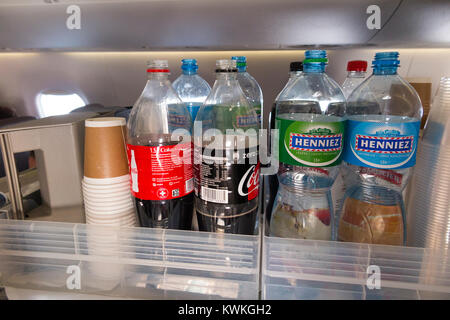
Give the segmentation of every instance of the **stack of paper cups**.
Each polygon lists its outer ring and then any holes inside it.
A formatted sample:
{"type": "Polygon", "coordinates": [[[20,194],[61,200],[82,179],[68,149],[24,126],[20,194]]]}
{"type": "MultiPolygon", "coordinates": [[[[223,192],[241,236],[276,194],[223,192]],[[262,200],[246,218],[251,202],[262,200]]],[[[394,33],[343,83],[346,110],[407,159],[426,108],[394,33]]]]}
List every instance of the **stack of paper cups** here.
{"type": "Polygon", "coordinates": [[[84,178],[82,182],[82,187],[87,224],[94,224],[110,226],[132,227],[136,225],[135,207],[130,193],[128,167],[125,142],[125,118],[95,118],[85,120],[86,133],[85,141],[84,178]]]}
{"type": "MultiPolygon", "coordinates": [[[[125,118],[113,118],[94,118],[85,120],[85,142],[84,175],[82,186],[86,219],[87,224],[114,227],[136,227],[136,213],[130,190],[125,140],[125,118]]],[[[119,261],[122,246],[127,245],[119,240],[119,230],[115,228],[100,228],[88,227],[87,233],[89,253],[97,259],[89,263],[89,269],[92,274],[91,281],[95,281],[96,288],[111,289],[119,284],[124,267],[118,263],[111,263],[111,259],[119,261]]]]}

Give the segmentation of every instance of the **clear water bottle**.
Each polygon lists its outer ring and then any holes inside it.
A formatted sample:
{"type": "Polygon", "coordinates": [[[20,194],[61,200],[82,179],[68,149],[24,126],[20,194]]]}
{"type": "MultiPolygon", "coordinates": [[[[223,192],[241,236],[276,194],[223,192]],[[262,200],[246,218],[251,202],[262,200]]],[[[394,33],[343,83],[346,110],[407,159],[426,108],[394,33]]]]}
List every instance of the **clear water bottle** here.
{"type": "Polygon", "coordinates": [[[194,123],[194,157],[195,205],[198,222],[199,230],[222,233],[253,234],[258,213],[259,177],[260,168],[258,156],[258,133],[259,125],[255,111],[248,101],[237,80],[237,70],[235,61],[229,60],[217,60],[216,79],[211,92],[205,103],[200,109],[194,123]]]}
{"type": "Polygon", "coordinates": [[[131,190],[135,200],[140,226],[145,227],[150,227],[191,230],[193,207],[193,178],[191,124],[191,117],[186,107],[173,88],[168,78],[169,72],[167,60],[152,60],[147,67],[148,80],[142,93],[132,108],[127,124],[127,148],[128,160],[130,164],[131,190]]]}
{"type": "MultiPolygon", "coordinates": [[[[365,80],[367,67],[367,61],[363,60],[354,60],[348,62],[347,67],[348,74],[342,86],[343,92],[346,98],[351,94],[353,90],[357,87],[365,80]]],[[[341,210],[346,189],[344,184],[342,174],[342,170],[336,180],[332,188],[332,199],[333,197],[335,216],[341,210]]]]}
{"type": "Polygon", "coordinates": [[[263,100],[263,96],[261,88],[255,78],[250,75],[247,71],[247,64],[245,56],[233,56],[232,60],[236,61],[236,65],[238,70],[237,79],[245,95],[249,101],[252,106],[253,106],[258,117],[259,122],[261,125],[262,114],[263,100]]]}
{"type": "Polygon", "coordinates": [[[182,59],[182,74],[172,83],[175,90],[186,106],[191,115],[192,121],[194,121],[198,111],[208,96],[211,90],[210,86],[203,78],[198,75],[198,67],[196,59],[182,59]]]}
{"type": "Polygon", "coordinates": [[[279,96],[276,106],[276,127],[279,131],[278,143],[274,144],[274,153],[278,155],[279,165],[278,177],[279,187],[272,214],[269,233],[273,236],[326,240],[332,240],[333,211],[330,190],[339,171],[343,146],[345,104],[345,98],[339,85],[324,72],[327,64],[326,50],[311,50],[305,52],[305,59],[303,63],[303,73],[291,82],[279,96]]]}
{"type": "Polygon", "coordinates": [[[363,60],[354,60],[348,62],[347,67],[348,74],[342,85],[342,89],[344,94],[347,99],[356,87],[357,87],[365,80],[367,67],[367,61],[363,60]]]}
{"type": "Polygon", "coordinates": [[[342,210],[338,220],[337,240],[342,241],[394,245],[403,245],[405,241],[405,219],[406,215],[401,192],[407,184],[415,162],[421,118],[423,111],[420,99],[415,89],[396,72],[400,64],[398,52],[381,52],[376,54],[373,63],[373,73],[365,82],[355,89],[348,99],[347,112],[347,122],[343,171],[344,180],[347,189],[342,210]]]}
{"type": "MultiPolygon", "coordinates": [[[[275,129],[276,104],[280,97],[293,80],[303,72],[303,63],[300,61],[290,62],[289,78],[284,88],[280,92],[275,100],[275,101],[269,114],[269,129],[268,150],[271,150],[271,130],[275,129]]],[[[278,178],[276,174],[266,175],[266,183],[264,187],[265,199],[265,208],[266,218],[270,222],[273,205],[278,189],[278,178]]]]}

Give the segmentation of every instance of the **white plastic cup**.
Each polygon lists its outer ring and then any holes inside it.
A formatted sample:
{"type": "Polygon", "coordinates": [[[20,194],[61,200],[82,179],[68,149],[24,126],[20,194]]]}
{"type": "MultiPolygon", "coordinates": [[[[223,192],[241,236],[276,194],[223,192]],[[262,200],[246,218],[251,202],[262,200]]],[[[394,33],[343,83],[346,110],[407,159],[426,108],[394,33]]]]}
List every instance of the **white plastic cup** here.
{"type": "Polygon", "coordinates": [[[97,209],[92,209],[88,207],[85,207],[85,210],[88,214],[93,215],[99,215],[110,216],[115,215],[128,213],[135,212],[135,209],[132,205],[131,207],[123,208],[124,209],[110,210],[104,211],[97,209]]]}
{"type": "Polygon", "coordinates": [[[136,216],[136,214],[134,208],[133,209],[127,210],[123,210],[119,212],[114,213],[100,212],[100,213],[92,211],[88,209],[85,210],[86,216],[91,218],[107,220],[116,219],[124,217],[132,216],[136,216]]]}
{"type": "Polygon", "coordinates": [[[130,226],[128,227],[136,226],[137,221],[135,217],[134,216],[130,216],[130,217],[123,218],[115,220],[104,220],[92,218],[86,218],[87,223],[90,224],[100,225],[111,226],[118,226],[123,227],[130,226]]]}
{"type": "Polygon", "coordinates": [[[112,207],[114,208],[118,207],[122,207],[126,205],[129,206],[133,206],[133,202],[132,199],[128,198],[121,199],[115,200],[103,200],[97,199],[99,200],[93,200],[86,198],[85,197],[84,202],[85,206],[88,206],[92,208],[112,207]]]}
{"type": "Polygon", "coordinates": [[[129,188],[130,187],[130,183],[128,181],[126,182],[116,183],[100,184],[96,184],[82,183],[83,188],[97,190],[112,189],[116,189],[128,187],[129,188]]]}
{"type": "Polygon", "coordinates": [[[83,181],[83,183],[90,185],[108,185],[125,183],[129,183],[130,178],[128,174],[122,176],[110,178],[92,178],[84,176],[83,181]]]}
{"type": "Polygon", "coordinates": [[[131,194],[129,186],[126,186],[118,188],[104,188],[102,189],[88,188],[84,186],[82,188],[83,194],[89,194],[93,196],[97,195],[98,196],[114,196],[129,195],[131,194]]]}
{"type": "Polygon", "coordinates": [[[123,192],[107,194],[109,193],[97,193],[87,192],[83,194],[84,198],[93,201],[107,201],[122,200],[131,199],[132,202],[133,200],[131,193],[123,193],[123,192]]]}

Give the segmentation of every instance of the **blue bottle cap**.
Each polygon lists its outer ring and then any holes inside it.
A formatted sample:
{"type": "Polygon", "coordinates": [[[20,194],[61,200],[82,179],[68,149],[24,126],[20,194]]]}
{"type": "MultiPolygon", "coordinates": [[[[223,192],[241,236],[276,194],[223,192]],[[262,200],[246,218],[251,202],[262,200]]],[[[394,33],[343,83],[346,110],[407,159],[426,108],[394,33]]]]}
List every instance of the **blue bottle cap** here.
{"type": "Polygon", "coordinates": [[[373,68],[382,67],[397,67],[400,65],[399,54],[398,52],[379,52],[375,54],[375,58],[372,62],[372,66],[373,68]]]}
{"type": "Polygon", "coordinates": [[[307,50],[305,53],[305,59],[323,59],[327,58],[326,50],[307,50]]]}
{"type": "Polygon", "coordinates": [[[239,71],[245,71],[247,65],[246,61],[246,57],[244,56],[234,56],[230,59],[236,61],[236,67],[237,67],[239,71]]]}
{"type": "Polygon", "coordinates": [[[325,50],[309,50],[305,52],[305,59],[303,62],[303,68],[304,72],[308,73],[313,72],[311,73],[320,72],[324,72],[327,64],[328,63],[327,54],[325,50]]]}
{"type": "Polygon", "coordinates": [[[196,59],[182,59],[182,64],[181,69],[182,69],[184,73],[190,74],[197,73],[198,67],[196,59]]]}

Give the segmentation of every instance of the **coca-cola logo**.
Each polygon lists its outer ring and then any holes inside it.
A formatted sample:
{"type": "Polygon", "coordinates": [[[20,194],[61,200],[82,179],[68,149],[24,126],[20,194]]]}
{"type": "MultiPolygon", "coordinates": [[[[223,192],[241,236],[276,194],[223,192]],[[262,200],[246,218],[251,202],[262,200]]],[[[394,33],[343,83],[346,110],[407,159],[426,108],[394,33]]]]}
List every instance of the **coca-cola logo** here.
{"type": "Polygon", "coordinates": [[[239,183],[238,188],[238,192],[240,196],[246,196],[254,191],[255,189],[259,187],[259,164],[257,165],[252,165],[246,172],[242,177],[239,183]],[[245,194],[244,190],[244,186],[246,187],[247,191],[245,194]]]}

